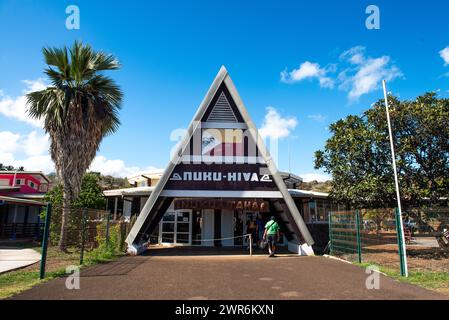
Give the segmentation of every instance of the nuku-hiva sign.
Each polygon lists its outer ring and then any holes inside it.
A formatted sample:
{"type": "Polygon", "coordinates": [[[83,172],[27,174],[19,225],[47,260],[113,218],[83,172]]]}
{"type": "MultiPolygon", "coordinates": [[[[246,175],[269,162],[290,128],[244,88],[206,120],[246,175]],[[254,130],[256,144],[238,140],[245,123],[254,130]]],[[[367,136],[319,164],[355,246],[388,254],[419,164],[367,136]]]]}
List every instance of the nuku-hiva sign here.
{"type": "Polygon", "coordinates": [[[246,202],[258,205],[263,202],[263,212],[272,211],[280,216],[282,225],[289,230],[289,242],[299,247],[302,243],[311,246],[314,242],[288,190],[267,150],[236,89],[226,69],[222,66],[188,128],[186,136],[179,144],[161,178],[142,209],[126,240],[129,252],[137,254],[145,250],[150,234],[157,226],[166,211],[175,200],[179,204],[179,199],[191,199],[195,203],[195,199],[225,200],[246,202]]]}

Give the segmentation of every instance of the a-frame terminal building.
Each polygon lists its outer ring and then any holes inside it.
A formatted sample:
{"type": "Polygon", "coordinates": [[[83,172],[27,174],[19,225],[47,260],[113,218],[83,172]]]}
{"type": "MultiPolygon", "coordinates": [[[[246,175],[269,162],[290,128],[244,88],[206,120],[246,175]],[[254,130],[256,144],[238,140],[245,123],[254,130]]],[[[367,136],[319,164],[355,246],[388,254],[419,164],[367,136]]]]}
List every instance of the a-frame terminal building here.
{"type": "Polygon", "coordinates": [[[163,226],[167,228],[167,235],[176,234],[180,243],[184,237],[195,237],[187,242],[210,246],[231,246],[243,243],[238,238],[232,239],[235,234],[236,221],[243,219],[253,219],[256,215],[266,221],[267,217],[275,216],[288,242],[289,251],[312,254],[311,246],[314,241],[277,168],[244,105],[226,69],[222,66],[189,126],[187,133],[177,148],[154,190],[148,198],[126,240],[129,252],[137,254],[146,249],[152,233],[164,217],[168,222],[163,226]],[[185,230],[182,221],[187,218],[184,213],[192,214],[194,210],[193,227],[202,231],[185,230]],[[174,211],[174,216],[165,215],[169,211],[174,211]],[[222,241],[212,240],[220,238],[227,239],[222,241]],[[172,230],[174,224],[178,230],[172,230]],[[247,214],[242,219],[242,213],[247,214]],[[171,223],[172,219],[178,223],[171,223]]]}

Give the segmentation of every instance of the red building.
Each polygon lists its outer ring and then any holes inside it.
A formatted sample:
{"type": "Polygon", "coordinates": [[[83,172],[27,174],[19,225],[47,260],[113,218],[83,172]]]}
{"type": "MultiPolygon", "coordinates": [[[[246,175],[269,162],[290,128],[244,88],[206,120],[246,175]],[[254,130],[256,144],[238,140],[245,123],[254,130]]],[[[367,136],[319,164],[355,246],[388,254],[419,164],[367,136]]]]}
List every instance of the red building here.
{"type": "Polygon", "coordinates": [[[49,179],[42,172],[36,171],[0,171],[0,239],[32,238],[39,236],[42,224],[40,218],[41,209],[44,204],[43,199],[49,187],[49,179]]]}

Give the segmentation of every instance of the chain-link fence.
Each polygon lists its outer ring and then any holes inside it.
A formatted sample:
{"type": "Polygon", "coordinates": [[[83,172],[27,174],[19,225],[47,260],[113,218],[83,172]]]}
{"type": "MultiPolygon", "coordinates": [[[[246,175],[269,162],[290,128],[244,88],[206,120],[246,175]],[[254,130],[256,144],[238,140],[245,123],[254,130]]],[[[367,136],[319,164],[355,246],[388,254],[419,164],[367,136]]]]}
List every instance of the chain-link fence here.
{"type": "Polygon", "coordinates": [[[57,205],[49,206],[43,210],[43,217],[48,225],[48,229],[47,233],[44,231],[42,243],[43,259],[43,265],[41,268],[48,270],[57,270],[61,268],[65,268],[70,265],[78,265],[110,259],[126,251],[126,246],[125,239],[135,221],[135,217],[128,219],[121,217],[114,219],[110,212],[103,210],[87,208],[78,208],[74,207],[66,208],[57,205]],[[61,238],[61,223],[63,215],[67,218],[66,233],[65,250],[61,250],[60,242],[61,238]],[[46,219],[47,213],[50,219],[46,219]]]}
{"type": "Polygon", "coordinates": [[[403,275],[406,262],[410,271],[418,271],[445,272],[449,271],[449,208],[435,208],[431,209],[415,208],[403,210],[402,223],[405,247],[401,245],[402,241],[401,225],[398,210],[386,208],[380,209],[367,209],[331,212],[329,216],[329,234],[330,244],[329,248],[330,254],[353,262],[373,264],[395,270],[400,270],[403,275]],[[406,252],[406,258],[400,259],[406,252]]]}

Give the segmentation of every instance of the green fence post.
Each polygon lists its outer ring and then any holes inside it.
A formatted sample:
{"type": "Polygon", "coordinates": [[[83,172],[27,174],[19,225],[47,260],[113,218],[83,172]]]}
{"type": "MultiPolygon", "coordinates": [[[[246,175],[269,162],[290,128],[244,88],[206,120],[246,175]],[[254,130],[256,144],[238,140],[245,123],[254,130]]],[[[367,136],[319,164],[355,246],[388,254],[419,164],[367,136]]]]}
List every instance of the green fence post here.
{"type": "Polygon", "coordinates": [[[361,246],[360,227],[360,213],[359,209],[356,209],[356,214],[355,212],[356,218],[356,234],[357,246],[358,262],[361,263],[362,261],[362,251],[361,246]]]}
{"type": "Polygon", "coordinates": [[[87,219],[87,208],[83,208],[82,220],[81,229],[82,227],[81,234],[81,239],[80,258],[80,265],[84,264],[83,263],[85,246],[86,229],[87,219]]]}
{"type": "Polygon", "coordinates": [[[329,223],[329,255],[332,255],[332,212],[330,211],[328,215],[329,223]]]}
{"type": "Polygon", "coordinates": [[[402,218],[399,212],[398,208],[395,208],[395,212],[396,228],[397,234],[398,248],[400,260],[400,270],[401,276],[406,277],[408,276],[406,261],[404,244],[403,237],[403,233],[401,220],[402,218]]]}
{"type": "Polygon", "coordinates": [[[45,269],[47,254],[49,231],[51,219],[51,209],[52,211],[51,203],[48,203],[46,208],[46,212],[44,230],[42,244],[42,249],[40,267],[40,279],[44,279],[45,275],[45,269]]]}

